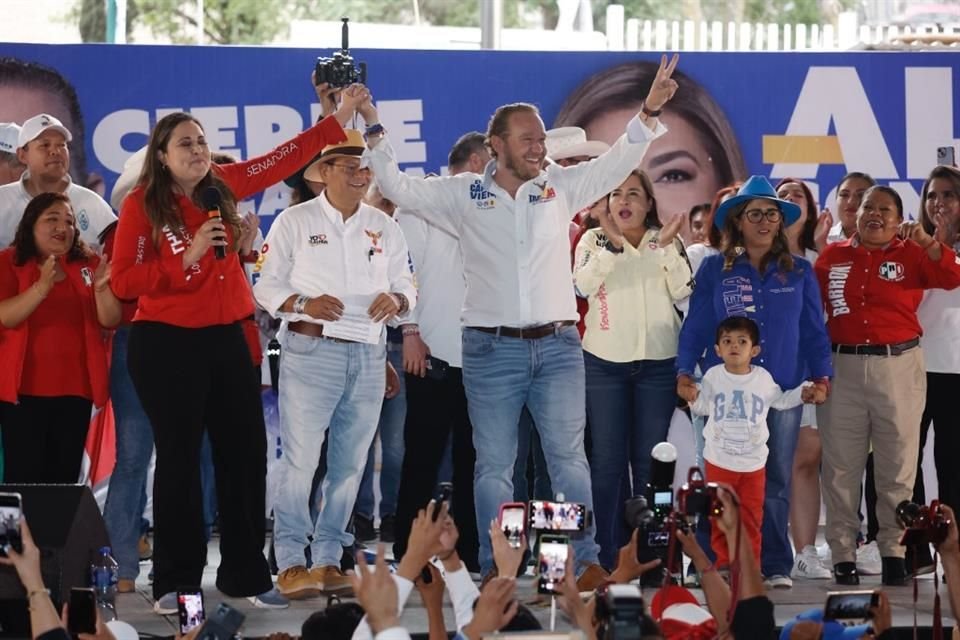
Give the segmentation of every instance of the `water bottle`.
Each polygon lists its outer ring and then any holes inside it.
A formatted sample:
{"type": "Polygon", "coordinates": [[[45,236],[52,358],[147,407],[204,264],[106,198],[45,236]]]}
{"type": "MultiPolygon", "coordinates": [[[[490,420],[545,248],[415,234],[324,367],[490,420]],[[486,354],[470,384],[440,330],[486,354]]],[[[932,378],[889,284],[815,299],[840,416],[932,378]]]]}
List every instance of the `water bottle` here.
{"type": "Polygon", "coordinates": [[[105,623],[117,619],[115,604],[118,580],[118,564],[111,554],[111,548],[107,546],[101,548],[96,559],[91,565],[90,571],[91,577],[91,584],[96,594],[97,605],[101,620],[105,623]]]}

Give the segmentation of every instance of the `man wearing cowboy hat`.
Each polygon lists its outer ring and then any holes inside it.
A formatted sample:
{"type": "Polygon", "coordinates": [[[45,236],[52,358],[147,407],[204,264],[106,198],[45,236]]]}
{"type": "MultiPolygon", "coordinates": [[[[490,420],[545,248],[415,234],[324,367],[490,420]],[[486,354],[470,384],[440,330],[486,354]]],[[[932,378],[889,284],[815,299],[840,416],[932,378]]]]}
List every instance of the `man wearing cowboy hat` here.
{"type": "Polygon", "coordinates": [[[109,205],[96,193],[71,181],[69,173],[70,165],[70,155],[68,144],[72,139],[70,131],[56,118],[47,114],[40,114],[26,120],[21,127],[16,143],[16,157],[27,167],[18,180],[0,187],[0,246],[5,247],[12,242],[17,226],[27,205],[33,197],[45,192],[63,193],[69,197],[76,217],[77,232],[86,244],[93,247],[99,246],[99,233],[117,219],[109,205]]]}
{"type": "Polygon", "coordinates": [[[326,147],[305,172],[305,179],[326,184],[324,192],[312,200],[285,210],[273,223],[262,249],[254,295],[261,306],[287,323],[282,338],[279,402],[283,454],[278,466],[279,483],[284,489],[275,503],[274,539],[279,573],[277,587],[286,596],[294,599],[350,590],[349,578],[339,570],[342,547],[353,545],[353,536],[346,532],[371,443],[375,435],[384,393],[386,349],[383,324],[390,319],[405,319],[417,300],[406,242],[395,220],[362,201],[371,181],[370,170],[360,165],[365,140],[357,130],[347,130],[347,141],[326,147]],[[323,502],[315,525],[309,511],[311,485],[325,437],[329,437],[326,475],[322,485],[323,502]],[[304,547],[310,544],[313,568],[304,567],[304,547]]]}
{"type": "Polygon", "coordinates": [[[549,159],[561,166],[572,166],[586,162],[601,155],[609,149],[610,145],[601,141],[587,140],[585,131],[579,127],[570,126],[551,129],[546,132],[546,152],[549,159]]]}

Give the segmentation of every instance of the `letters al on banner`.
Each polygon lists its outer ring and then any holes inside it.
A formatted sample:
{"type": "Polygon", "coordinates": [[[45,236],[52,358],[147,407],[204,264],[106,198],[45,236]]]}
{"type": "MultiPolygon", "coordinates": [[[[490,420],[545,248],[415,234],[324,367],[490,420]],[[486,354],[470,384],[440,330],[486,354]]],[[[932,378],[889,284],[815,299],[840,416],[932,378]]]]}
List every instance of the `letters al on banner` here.
{"type": "MultiPolygon", "coordinates": [[[[684,53],[679,68],[711,94],[729,121],[739,143],[748,173],[763,173],[775,180],[789,175],[809,181],[820,204],[832,205],[835,182],[848,170],[866,171],[901,192],[908,215],[918,210],[920,182],[935,163],[937,147],[953,144],[958,95],[957,54],[936,52],[764,53],[684,53]]],[[[54,67],[76,88],[83,117],[87,170],[103,176],[108,194],[126,158],[143,144],[155,121],[170,111],[189,110],[203,122],[211,148],[245,158],[265,153],[315,120],[320,111],[308,77],[318,50],[240,47],[172,47],[121,45],[43,45],[3,44],[1,54],[54,67]]],[[[549,128],[568,95],[587,79],[605,69],[638,60],[657,60],[656,53],[589,53],[357,50],[354,56],[368,63],[368,81],[403,168],[412,174],[443,173],[450,145],[466,130],[485,131],[490,115],[499,104],[524,100],[538,105],[549,128]]],[[[287,188],[278,184],[244,207],[258,211],[264,231],[286,204],[287,188]]],[[[0,105],[0,121],[21,119],[34,114],[5,113],[15,106],[0,105]]]]}

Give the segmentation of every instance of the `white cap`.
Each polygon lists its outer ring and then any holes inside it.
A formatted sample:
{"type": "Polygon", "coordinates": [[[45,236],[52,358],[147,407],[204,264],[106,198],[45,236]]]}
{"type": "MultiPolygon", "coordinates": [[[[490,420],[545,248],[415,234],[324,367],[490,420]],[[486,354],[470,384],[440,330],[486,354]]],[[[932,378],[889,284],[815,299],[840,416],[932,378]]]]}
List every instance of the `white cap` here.
{"type": "Polygon", "coordinates": [[[14,123],[5,123],[0,123],[0,151],[8,153],[14,153],[18,147],[18,143],[21,127],[14,123]]]}
{"type": "Polygon", "coordinates": [[[40,114],[25,121],[19,134],[18,143],[18,147],[23,147],[38,137],[45,131],[49,129],[53,129],[61,133],[65,138],[68,143],[72,140],[72,136],[69,130],[56,118],[48,114],[40,114]]]}
{"type": "Polygon", "coordinates": [[[610,147],[607,143],[600,141],[588,141],[584,130],[579,127],[561,127],[546,131],[546,144],[547,156],[554,161],[579,156],[596,157],[607,151],[610,147]]]}

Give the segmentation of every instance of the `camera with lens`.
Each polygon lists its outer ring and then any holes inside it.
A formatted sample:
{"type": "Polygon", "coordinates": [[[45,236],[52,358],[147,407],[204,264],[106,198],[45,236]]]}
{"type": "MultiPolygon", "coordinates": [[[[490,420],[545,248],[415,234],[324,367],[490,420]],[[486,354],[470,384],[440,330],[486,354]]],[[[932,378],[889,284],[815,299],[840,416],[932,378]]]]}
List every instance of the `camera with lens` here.
{"type": "Polygon", "coordinates": [[[903,501],[896,507],[896,515],[899,522],[905,529],[900,540],[900,544],[907,546],[930,544],[938,545],[946,539],[951,522],[946,516],[942,509],[939,501],[933,500],[929,506],[916,504],[909,501],[903,501]]]}
{"type": "Polygon", "coordinates": [[[650,617],[645,614],[642,596],[639,586],[630,584],[611,584],[599,590],[597,594],[595,616],[599,624],[597,636],[600,640],[638,640],[644,637],[650,637],[657,633],[656,625],[650,617]]]}
{"type": "Polygon", "coordinates": [[[349,51],[349,31],[348,24],[349,18],[342,18],[342,43],[341,50],[334,53],[332,57],[328,58],[321,57],[317,59],[315,70],[315,81],[317,85],[327,83],[330,87],[343,88],[355,83],[366,83],[366,62],[355,63],[349,51]]]}
{"type": "Polygon", "coordinates": [[[638,530],[637,559],[642,563],[659,558],[663,568],[671,571],[678,566],[682,556],[679,545],[674,545],[674,555],[670,557],[671,544],[677,529],[688,532],[689,528],[685,520],[674,511],[674,494],[672,485],[677,451],[671,443],[663,442],[656,445],[651,452],[650,480],[647,484],[644,495],[633,496],[625,502],[624,509],[625,520],[629,528],[638,530]]]}
{"type": "Polygon", "coordinates": [[[723,514],[723,505],[718,496],[719,484],[705,481],[702,471],[696,467],[692,467],[688,473],[687,483],[681,487],[677,494],[679,512],[688,519],[695,521],[701,518],[709,518],[718,517],[723,514]]]}

